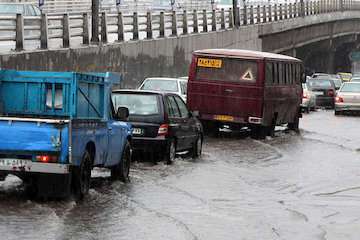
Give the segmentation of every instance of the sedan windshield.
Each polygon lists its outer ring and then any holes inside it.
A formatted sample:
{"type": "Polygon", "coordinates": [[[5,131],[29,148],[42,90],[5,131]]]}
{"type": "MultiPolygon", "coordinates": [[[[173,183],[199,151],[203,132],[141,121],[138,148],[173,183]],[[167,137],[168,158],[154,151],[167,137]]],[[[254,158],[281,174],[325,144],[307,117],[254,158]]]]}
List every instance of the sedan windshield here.
{"type": "Polygon", "coordinates": [[[355,92],[360,93],[360,83],[344,83],[343,87],[341,88],[341,92],[355,92]]]}
{"type": "Polygon", "coordinates": [[[143,90],[152,90],[156,91],[173,92],[178,92],[178,84],[176,80],[157,79],[147,79],[141,88],[143,90]]]}
{"type": "Polygon", "coordinates": [[[159,104],[156,95],[135,94],[127,93],[113,93],[112,98],[115,109],[117,109],[120,107],[127,107],[129,110],[129,114],[132,115],[151,115],[160,114],[159,104]]]}

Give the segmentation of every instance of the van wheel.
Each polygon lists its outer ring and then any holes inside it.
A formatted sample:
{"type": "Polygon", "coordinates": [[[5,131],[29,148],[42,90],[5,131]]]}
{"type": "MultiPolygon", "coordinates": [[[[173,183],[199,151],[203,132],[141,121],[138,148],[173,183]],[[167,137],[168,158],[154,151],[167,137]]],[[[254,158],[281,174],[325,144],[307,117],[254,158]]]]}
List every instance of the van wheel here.
{"type": "Polygon", "coordinates": [[[91,172],[91,165],[92,159],[90,154],[88,150],[86,150],[83,156],[80,166],[73,169],[73,176],[72,183],[73,191],[75,198],[80,200],[84,198],[84,196],[88,194],[90,188],[91,172]]]}
{"type": "Polygon", "coordinates": [[[268,135],[272,137],[276,136],[275,135],[275,133],[276,121],[277,121],[276,116],[272,121],[271,126],[268,127],[268,135]]]}
{"type": "Polygon", "coordinates": [[[289,123],[288,124],[288,129],[291,130],[298,132],[299,130],[299,116],[296,116],[295,120],[293,121],[295,122],[289,123]]]}
{"type": "Polygon", "coordinates": [[[131,161],[131,147],[129,142],[127,142],[125,146],[123,151],[122,156],[118,164],[112,168],[111,169],[111,179],[114,180],[119,180],[123,182],[127,182],[129,181],[129,177],[131,161]]]}
{"type": "Polygon", "coordinates": [[[197,158],[201,156],[202,152],[202,147],[203,139],[201,135],[200,133],[196,140],[193,144],[192,151],[191,149],[192,157],[193,158],[197,158]]]}
{"type": "Polygon", "coordinates": [[[251,129],[251,138],[256,139],[265,139],[269,132],[269,127],[263,126],[253,126],[251,129]]]}
{"type": "Polygon", "coordinates": [[[174,139],[171,139],[168,144],[167,147],[165,154],[165,159],[164,159],[167,164],[172,164],[174,162],[176,155],[176,143],[174,139]]]}

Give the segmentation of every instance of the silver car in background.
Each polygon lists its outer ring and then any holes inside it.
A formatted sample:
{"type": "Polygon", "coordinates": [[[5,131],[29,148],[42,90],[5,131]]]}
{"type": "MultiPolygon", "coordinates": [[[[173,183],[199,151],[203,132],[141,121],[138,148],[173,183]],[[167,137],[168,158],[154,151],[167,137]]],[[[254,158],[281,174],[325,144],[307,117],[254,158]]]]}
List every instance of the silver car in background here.
{"type": "Polygon", "coordinates": [[[187,93],[187,79],[181,78],[177,78],[155,77],[153,78],[149,78],[145,79],[138,89],[143,90],[147,90],[165,92],[169,92],[178,94],[186,103],[187,93]]]}
{"type": "Polygon", "coordinates": [[[335,100],[335,115],[337,115],[341,114],[345,112],[360,112],[360,82],[344,82],[341,87],[337,93],[335,100]]]}
{"type": "Polygon", "coordinates": [[[312,110],[315,110],[316,102],[316,95],[312,91],[308,83],[303,83],[302,85],[303,91],[303,95],[301,107],[305,112],[309,113],[311,109],[312,110]]]}

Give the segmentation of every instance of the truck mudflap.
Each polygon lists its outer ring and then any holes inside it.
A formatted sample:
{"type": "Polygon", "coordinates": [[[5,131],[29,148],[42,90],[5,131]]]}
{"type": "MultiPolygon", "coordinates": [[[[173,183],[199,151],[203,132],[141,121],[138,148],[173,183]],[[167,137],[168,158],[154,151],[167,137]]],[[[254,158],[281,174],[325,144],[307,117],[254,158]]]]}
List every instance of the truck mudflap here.
{"type": "Polygon", "coordinates": [[[69,164],[47,163],[37,162],[33,162],[30,160],[19,159],[9,158],[0,158],[0,171],[13,172],[19,172],[40,173],[65,174],[69,174],[70,172],[70,166],[69,164]]]}

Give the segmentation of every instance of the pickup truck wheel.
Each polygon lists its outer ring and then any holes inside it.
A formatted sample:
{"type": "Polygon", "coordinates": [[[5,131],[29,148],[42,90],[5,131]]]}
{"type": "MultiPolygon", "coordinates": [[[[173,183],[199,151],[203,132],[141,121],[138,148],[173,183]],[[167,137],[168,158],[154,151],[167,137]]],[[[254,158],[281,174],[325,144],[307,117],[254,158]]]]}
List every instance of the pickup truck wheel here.
{"type": "Polygon", "coordinates": [[[120,180],[123,182],[127,182],[129,181],[129,177],[131,160],[131,147],[129,142],[128,141],[124,147],[124,151],[123,151],[121,159],[118,164],[111,169],[111,179],[114,180],[120,180]]]}
{"type": "Polygon", "coordinates": [[[201,156],[202,152],[202,141],[203,143],[202,139],[203,139],[201,135],[200,133],[196,140],[193,144],[192,153],[192,158],[197,158],[201,156]]]}
{"type": "Polygon", "coordinates": [[[174,162],[176,155],[176,143],[174,139],[170,139],[165,154],[165,162],[168,164],[172,164],[174,162]]]}
{"type": "Polygon", "coordinates": [[[80,166],[73,169],[73,191],[76,198],[80,200],[84,198],[84,196],[88,194],[90,188],[91,172],[91,156],[88,150],[86,150],[83,156],[82,161],[80,166]]]}

